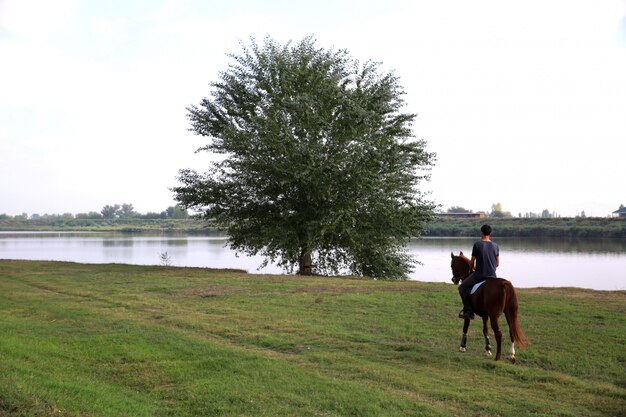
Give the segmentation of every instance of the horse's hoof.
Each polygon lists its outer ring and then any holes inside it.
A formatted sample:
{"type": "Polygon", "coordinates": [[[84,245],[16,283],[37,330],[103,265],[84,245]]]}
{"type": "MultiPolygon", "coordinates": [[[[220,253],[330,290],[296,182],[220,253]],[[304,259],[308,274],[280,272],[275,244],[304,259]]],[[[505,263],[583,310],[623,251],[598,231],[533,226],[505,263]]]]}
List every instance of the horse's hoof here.
{"type": "Polygon", "coordinates": [[[515,364],[516,362],[516,358],[514,357],[510,357],[509,359],[512,364],[515,364]]]}
{"type": "Polygon", "coordinates": [[[492,352],[489,350],[488,349],[485,353],[487,357],[492,357],[492,352]]]}
{"type": "Polygon", "coordinates": [[[461,347],[460,346],[459,351],[463,353],[466,352],[467,348],[466,350],[466,347],[461,347]]]}

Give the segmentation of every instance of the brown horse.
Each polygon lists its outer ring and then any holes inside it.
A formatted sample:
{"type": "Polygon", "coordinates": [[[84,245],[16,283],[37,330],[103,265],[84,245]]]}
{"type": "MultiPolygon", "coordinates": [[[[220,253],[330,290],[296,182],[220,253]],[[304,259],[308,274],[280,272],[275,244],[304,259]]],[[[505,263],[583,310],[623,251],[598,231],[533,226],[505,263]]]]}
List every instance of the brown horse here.
{"type": "MultiPolygon", "coordinates": [[[[475,313],[483,319],[483,334],[485,338],[485,348],[487,356],[492,356],[489,335],[488,324],[491,319],[491,326],[496,338],[497,346],[496,360],[500,360],[502,356],[501,350],[502,334],[498,322],[500,315],[504,312],[509,328],[511,344],[509,360],[515,363],[515,342],[523,349],[528,343],[519,325],[517,316],[518,310],[518,303],[515,290],[510,281],[502,278],[491,278],[486,280],[470,298],[475,313]]],[[[452,251],[451,267],[453,275],[452,282],[457,285],[471,274],[470,259],[461,253],[456,257],[452,251]]],[[[465,352],[467,345],[467,333],[470,323],[470,319],[465,319],[460,349],[461,352],[465,352]]]]}

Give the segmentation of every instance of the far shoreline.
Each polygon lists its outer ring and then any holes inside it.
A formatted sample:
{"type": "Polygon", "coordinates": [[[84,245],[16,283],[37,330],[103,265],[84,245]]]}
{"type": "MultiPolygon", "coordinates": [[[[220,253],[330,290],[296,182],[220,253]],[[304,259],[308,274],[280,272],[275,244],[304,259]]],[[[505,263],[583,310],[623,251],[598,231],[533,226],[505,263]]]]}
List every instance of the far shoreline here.
{"type": "MultiPolygon", "coordinates": [[[[492,225],[495,236],[502,237],[602,238],[626,238],[626,218],[577,217],[571,218],[526,218],[504,217],[466,218],[440,217],[426,225],[420,237],[475,237],[481,225],[487,223],[492,225]]],[[[20,220],[8,219],[0,220],[0,232],[106,232],[139,233],[143,232],[201,234],[210,233],[225,233],[214,224],[204,220],[194,219],[141,219],[137,218],[123,219],[57,219],[34,219],[20,220]]]]}

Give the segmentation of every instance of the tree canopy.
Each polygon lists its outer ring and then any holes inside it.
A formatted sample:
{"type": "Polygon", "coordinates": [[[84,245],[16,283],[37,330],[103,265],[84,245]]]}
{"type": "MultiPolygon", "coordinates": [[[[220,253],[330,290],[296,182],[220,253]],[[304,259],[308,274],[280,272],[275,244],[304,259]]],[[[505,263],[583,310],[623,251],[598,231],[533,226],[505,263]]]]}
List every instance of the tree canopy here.
{"type": "Polygon", "coordinates": [[[512,217],[512,215],[510,212],[506,211],[503,210],[502,205],[499,201],[498,203],[496,203],[492,204],[492,210],[490,214],[491,217],[501,218],[506,217],[512,217]]]}
{"type": "Polygon", "coordinates": [[[472,210],[466,209],[464,207],[460,206],[450,206],[452,207],[448,208],[447,213],[472,213],[472,210]]]}
{"type": "Polygon", "coordinates": [[[191,130],[209,139],[209,144],[199,149],[223,155],[223,160],[213,163],[205,174],[185,168],[179,172],[180,185],[173,188],[177,200],[184,207],[193,209],[228,229],[230,248],[249,255],[259,254],[289,270],[298,269],[298,273],[337,273],[344,268],[355,274],[379,278],[404,278],[415,262],[404,250],[407,239],[420,235],[425,223],[432,218],[434,205],[418,187],[434,162],[434,154],[427,151],[425,141],[415,138],[411,128],[415,115],[402,112],[404,91],[394,73],[381,73],[379,64],[369,61],[360,64],[345,50],[326,50],[316,47],[314,39],[308,37],[297,43],[280,44],[268,37],[260,46],[253,38],[249,46],[242,44],[242,53],[229,55],[233,61],[211,86],[210,96],[188,109],[191,130]]]}

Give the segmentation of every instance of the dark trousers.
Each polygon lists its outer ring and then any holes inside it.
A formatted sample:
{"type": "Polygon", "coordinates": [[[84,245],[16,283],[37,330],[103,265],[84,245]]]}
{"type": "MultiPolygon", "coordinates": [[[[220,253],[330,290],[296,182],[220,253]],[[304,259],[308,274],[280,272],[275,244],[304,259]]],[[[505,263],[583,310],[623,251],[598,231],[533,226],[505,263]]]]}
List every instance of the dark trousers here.
{"type": "Polygon", "coordinates": [[[465,279],[463,281],[458,288],[459,294],[463,302],[464,309],[463,310],[467,313],[472,315],[473,311],[469,297],[469,291],[474,285],[487,279],[487,277],[480,276],[474,273],[473,273],[465,279]]]}
{"type": "Polygon", "coordinates": [[[465,294],[465,293],[469,292],[474,285],[487,279],[487,277],[480,276],[475,273],[472,273],[471,275],[464,279],[462,283],[459,285],[458,289],[459,293],[465,294]]]}

